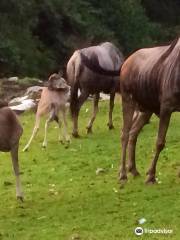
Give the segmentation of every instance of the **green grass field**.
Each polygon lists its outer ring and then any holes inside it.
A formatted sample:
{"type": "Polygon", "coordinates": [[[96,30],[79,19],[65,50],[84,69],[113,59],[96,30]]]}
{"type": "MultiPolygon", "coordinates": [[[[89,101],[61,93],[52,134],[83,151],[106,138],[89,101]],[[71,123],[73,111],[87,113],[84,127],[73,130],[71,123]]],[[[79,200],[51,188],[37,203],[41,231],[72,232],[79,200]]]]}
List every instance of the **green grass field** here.
{"type": "MultiPolygon", "coordinates": [[[[87,136],[85,129],[91,110],[91,102],[86,103],[82,109],[79,122],[81,139],[72,139],[71,146],[67,149],[58,142],[58,130],[55,123],[50,126],[48,137],[48,146],[46,150],[41,148],[44,127],[42,123],[39,133],[28,152],[23,153],[22,149],[30,136],[34,122],[34,114],[22,115],[20,119],[24,128],[24,132],[20,146],[20,164],[22,173],[21,177],[25,196],[24,204],[17,202],[15,196],[14,178],[9,154],[0,153],[0,194],[0,239],[7,240],[15,239],[22,240],[102,240],[163,239],[169,239],[180,240],[180,180],[177,176],[180,165],[180,153],[179,149],[180,131],[180,114],[173,114],[167,137],[167,144],[159,159],[157,170],[158,184],[151,186],[145,185],[145,173],[151,161],[156,137],[158,122],[156,117],[152,118],[151,123],[144,128],[140,136],[137,147],[137,166],[142,176],[134,180],[130,175],[127,184],[123,186],[118,185],[117,177],[120,158],[120,129],[122,125],[122,116],[119,102],[117,101],[113,117],[115,129],[110,131],[107,128],[108,108],[108,102],[100,102],[100,110],[94,125],[94,133],[87,136]],[[137,237],[134,233],[134,229],[139,226],[138,221],[141,217],[147,220],[142,226],[143,228],[154,229],[164,228],[173,230],[173,234],[166,235],[160,234],[145,234],[137,237]],[[96,168],[104,168],[104,172],[96,175],[96,168]]],[[[69,131],[71,131],[71,122],[69,117],[69,131]]]]}

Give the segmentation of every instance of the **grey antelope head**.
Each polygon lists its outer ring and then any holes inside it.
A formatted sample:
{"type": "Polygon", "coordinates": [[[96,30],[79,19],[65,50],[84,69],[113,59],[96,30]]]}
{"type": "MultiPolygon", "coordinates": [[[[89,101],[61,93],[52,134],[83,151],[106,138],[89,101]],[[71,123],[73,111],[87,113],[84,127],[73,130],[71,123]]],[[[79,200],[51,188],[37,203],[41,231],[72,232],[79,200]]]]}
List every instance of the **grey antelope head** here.
{"type": "Polygon", "coordinates": [[[60,77],[62,76],[58,73],[59,74],[55,73],[51,75],[50,76],[46,85],[47,86],[49,90],[64,90],[68,89],[68,86],[64,78],[62,77],[60,77]]]}

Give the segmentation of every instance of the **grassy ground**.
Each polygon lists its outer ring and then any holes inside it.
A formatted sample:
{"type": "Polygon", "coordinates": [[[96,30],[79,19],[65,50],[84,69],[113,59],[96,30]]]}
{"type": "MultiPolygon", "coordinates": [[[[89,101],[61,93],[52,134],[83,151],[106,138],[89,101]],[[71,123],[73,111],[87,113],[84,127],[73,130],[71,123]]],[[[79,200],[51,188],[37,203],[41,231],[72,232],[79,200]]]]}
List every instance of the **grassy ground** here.
{"type": "MultiPolygon", "coordinates": [[[[115,129],[110,132],[107,128],[107,102],[101,102],[99,111],[94,127],[94,134],[86,136],[85,127],[90,114],[90,103],[86,103],[81,112],[80,121],[80,133],[82,138],[73,140],[69,148],[65,149],[61,144],[57,143],[58,133],[55,123],[51,125],[48,136],[49,142],[46,150],[40,148],[43,138],[43,125],[36,139],[27,153],[21,152],[31,133],[34,121],[34,114],[28,114],[21,117],[21,121],[24,127],[24,134],[21,141],[20,152],[20,158],[22,174],[22,180],[25,196],[25,202],[21,204],[16,201],[15,197],[14,178],[12,174],[9,154],[0,153],[0,174],[1,178],[0,185],[0,239],[37,240],[62,240],[78,239],[85,240],[107,240],[154,239],[180,239],[180,179],[177,178],[178,168],[180,169],[180,157],[179,146],[180,134],[179,127],[180,117],[177,113],[173,115],[167,138],[167,146],[161,155],[158,163],[157,174],[159,184],[148,186],[144,185],[145,173],[150,163],[156,135],[157,125],[157,120],[155,116],[142,132],[138,142],[137,153],[137,165],[142,177],[134,179],[130,176],[126,185],[120,187],[117,181],[117,176],[120,154],[120,129],[122,120],[119,103],[115,104],[114,121],[115,129]],[[134,234],[134,229],[139,225],[137,221],[144,217],[147,221],[141,227],[150,229],[159,228],[173,229],[173,234],[166,235],[154,234],[145,234],[139,237],[134,234]],[[104,173],[96,175],[96,168],[106,169],[104,173]]],[[[69,119],[69,130],[71,124],[69,119]]]]}

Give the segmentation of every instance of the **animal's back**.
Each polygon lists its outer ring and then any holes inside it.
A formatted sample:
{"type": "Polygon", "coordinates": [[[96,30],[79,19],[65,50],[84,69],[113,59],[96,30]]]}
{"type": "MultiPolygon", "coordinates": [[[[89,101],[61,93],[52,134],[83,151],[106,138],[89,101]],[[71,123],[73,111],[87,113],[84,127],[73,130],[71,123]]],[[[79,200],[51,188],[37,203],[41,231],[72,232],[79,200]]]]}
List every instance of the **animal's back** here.
{"type": "Polygon", "coordinates": [[[157,78],[158,74],[155,70],[157,64],[160,58],[167,50],[170,46],[163,46],[161,47],[147,48],[138,50],[127,59],[122,66],[120,76],[121,90],[130,93],[133,97],[140,105],[140,106],[153,111],[159,114],[160,100],[161,88],[162,78],[157,78]]]}
{"type": "Polygon", "coordinates": [[[66,70],[67,80],[68,84],[72,86],[76,78],[80,73],[81,64],[81,60],[79,50],[76,50],[73,54],[69,60],[67,64],[66,70]]]}
{"type": "Polygon", "coordinates": [[[22,135],[23,130],[19,121],[17,118],[16,114],[9,108],[7,107],[2,107],[4,108],[0,108],[0,137],[0,151],[10,151],[13,145],[17,144],[21,135],[22,135]]]}
{"type": "Polygon", "coordinates": [[[103,69],[113,71],[119,70],[120,67],[123,61],[123,57],[121,53],[121,56],[120,53],[114,45],[108,42],[102,44],[97,46],[93,46],[86,48],[80,50],[84,55],[93,61],[93,58],[97,58],[99,64],[103,69]]]}
{"type": "Polygon", "coordinates": [[[66,103],[68,100],[69,96],[68,91],[66,92],[58,90],[58,91],[53,90],[53,91],[48,89],[47,87],[44,87],[42,92],[41,94],[41,98],[39,102],[37,111],[39,115],[48,114],[50,112],[52,105],[56,105],[58,108],[63,107],[64,107],[66,103]]]}

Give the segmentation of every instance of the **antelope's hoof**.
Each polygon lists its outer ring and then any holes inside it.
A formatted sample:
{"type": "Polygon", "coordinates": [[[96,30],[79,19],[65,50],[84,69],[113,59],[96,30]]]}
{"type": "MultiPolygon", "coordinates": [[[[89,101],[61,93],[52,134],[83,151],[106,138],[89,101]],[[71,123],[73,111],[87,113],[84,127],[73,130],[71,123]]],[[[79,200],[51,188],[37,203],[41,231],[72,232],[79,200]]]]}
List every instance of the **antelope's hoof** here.
{"type": "Polygon", "coordinates": [[[126,182],[127,180],[127,175],[125,174],[120,174],[119,178],[119,182],[126,182]]]}
{"type": "Polygon", "coordinates": [[[146,176],[151,175],[150,173],[152,172],[149,170],[146,172],[146,176]]]}
{"type": "Polygon", "coordinates": [[[47,143],[43,143],[42,146],[44,148],[48,147],[47,146],[47,143]]]}
{"type": "Polygon", "coordinates": [[[16,195],[17,200],[21,202],[24,202],[24,197],[21,195],[17,196],[16,195]]]}
{"type": "Polygon", "coordinates": [[[151,185],[156,183],[156,181],[155,176],[149,175],[145,183],[151,185]]]}
{"type": "Polygon", "coordinates": [[[136,168],[130,168],[129,166],[128,170],[133,176],[134,177],[140,176],[140,174],[136,168]]]}
{"type": "Polygon", "coordinates": [[[71,139],[67,139],[65,143],[65,147],[66,149],[69,148],[69,147],[71,143],[71,139]]]}
{"type": "Polygon", "coordinates": [[[109,124],[108,122],[107,126],[109,127],[109,130],[115,129],[114,128],[113,124],[109,124]]]}
{"type": "Polygon", "coordinates": [[[59,141],[63,146],[64,144],[64,143],[63,139],[59,139],[59,141]]]}
{"type": "Polygon", "coordinates": [[[77,132],[73,132],[75,133],[72,133],[72,136],[75,138],[79,138],[80,136],[77,132]]]}
{"type": "Polygon", "coordinates": [[[92,134],[92,128],[87,127],[87,134],[92,134]]]}
{"type": "Polygon", "coordinates": [[[28,150],[28,147],[26,145],[22,151],[25,152],[29,151],[28,150]]]}
{"type": "Polygon", "coordinates": [[[70,145],[68,142],[67,145],[66,143],[64,147],[66,148],[64,149],[68,149],[70,145]]]}
{"type": "Polygon", "coordinates": [[[66,142],[69,146],[71,143],[71,139],[67,139],[66,142]]]}

